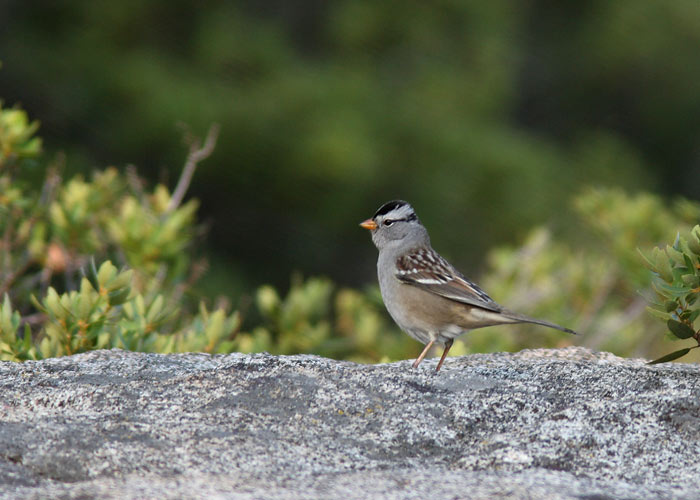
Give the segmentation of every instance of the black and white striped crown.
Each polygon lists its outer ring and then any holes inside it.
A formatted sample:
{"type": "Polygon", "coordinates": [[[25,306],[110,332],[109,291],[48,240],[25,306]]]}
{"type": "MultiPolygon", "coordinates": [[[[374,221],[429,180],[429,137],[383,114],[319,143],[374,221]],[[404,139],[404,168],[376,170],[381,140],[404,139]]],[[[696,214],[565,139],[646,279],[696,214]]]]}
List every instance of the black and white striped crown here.
{"type": "Polygon", "coordinates": [[[393,219],[402,219],[408,221],[416,220],[417,217],[412,207],[408,202],[401,200],[393,200],[382,205],[374,214],[373,219],[383,216],[393,219]]]}

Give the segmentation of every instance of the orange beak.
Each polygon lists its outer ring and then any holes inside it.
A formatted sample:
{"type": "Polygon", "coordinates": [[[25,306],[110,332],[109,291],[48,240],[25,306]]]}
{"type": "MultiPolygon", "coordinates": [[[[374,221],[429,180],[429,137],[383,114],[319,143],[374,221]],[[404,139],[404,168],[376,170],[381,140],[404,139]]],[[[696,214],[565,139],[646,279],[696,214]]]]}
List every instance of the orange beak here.
{"type": "Polygon", "coordinates": [[[378,226],[375,221],[371,219],[368,219],[359,224],[362,227],[369,230],[375,230],[378,226]]]}

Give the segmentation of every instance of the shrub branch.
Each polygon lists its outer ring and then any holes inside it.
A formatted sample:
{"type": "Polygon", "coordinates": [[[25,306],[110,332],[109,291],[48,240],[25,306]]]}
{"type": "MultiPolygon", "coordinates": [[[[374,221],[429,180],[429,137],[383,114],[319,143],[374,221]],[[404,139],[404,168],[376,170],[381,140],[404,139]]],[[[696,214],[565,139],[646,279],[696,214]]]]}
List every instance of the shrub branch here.
{"type": "Polygon", "coordinates": [[[213,123],[208,132],[203,145],[198,138],[191,138],[189,141],[189,152],[183,170],[172,197],[167,208],[167,212],[171,212],[181,204],[198,163],[210,156],[216,145],[220,129],[219,123],[213,123]]]}

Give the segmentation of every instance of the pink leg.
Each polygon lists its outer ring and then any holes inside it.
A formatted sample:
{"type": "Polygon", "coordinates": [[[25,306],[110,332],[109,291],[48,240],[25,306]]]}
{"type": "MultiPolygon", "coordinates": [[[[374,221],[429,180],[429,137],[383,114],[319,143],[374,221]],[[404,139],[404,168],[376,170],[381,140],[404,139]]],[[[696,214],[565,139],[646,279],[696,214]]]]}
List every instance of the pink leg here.
{"type": "Polygon", "coordinates": [[[413,368],[417,368],[418,366],[422,361],[425,357],[432,346],[434,344],[435,340],[431,340],[425,347],[418,358],[416,360],[413,365],[413,368]]]}
{"type": "Polygon", "coordinates": [[[436,371],[436,372],[439,371],[444,362],[445,359],[453,343],[453,342],[452,338],[445,343],[445,348],[440,360],[437,366],[436,371]]]}

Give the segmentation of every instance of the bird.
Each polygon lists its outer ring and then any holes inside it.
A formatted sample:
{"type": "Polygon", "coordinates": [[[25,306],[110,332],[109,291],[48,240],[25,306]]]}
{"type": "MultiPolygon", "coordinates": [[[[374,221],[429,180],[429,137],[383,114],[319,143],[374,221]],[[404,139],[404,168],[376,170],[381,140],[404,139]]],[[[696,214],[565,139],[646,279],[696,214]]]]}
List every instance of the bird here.
{"type": "Polygon", "coordinates": [[[360,226],[370,231],[372,240],[378,250],[377,271],[381,295],[386,308],[397,325],[411,337],[426,345],[412,366],[416,369],[434,344],[445,346],[435,372],[440,370],[455,338],[473,329],[502,324],[531,323],[573,334],[577,332],[548,321],[537,319],[511,311],[495,302],[486,292],[467,278],[432,248],[427,229],[421,223],[411,205],[404,200],[393,200],[382,205],[372,217],[361,222],[360,226]]]}

